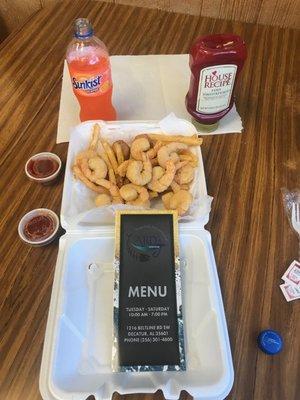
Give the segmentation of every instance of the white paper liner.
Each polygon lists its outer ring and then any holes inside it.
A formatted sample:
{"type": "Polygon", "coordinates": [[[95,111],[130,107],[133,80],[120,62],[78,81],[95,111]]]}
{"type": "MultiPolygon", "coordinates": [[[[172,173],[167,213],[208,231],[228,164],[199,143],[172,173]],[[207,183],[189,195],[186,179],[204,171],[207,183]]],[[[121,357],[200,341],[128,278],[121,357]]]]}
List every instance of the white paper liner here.
{"type": "MultiPolygon", "coordinates": [[[[64,207],[64,200],[63,202],[62,213],[70,226],[76,225],[84,220],[88,224],[94,224],[97,222],[104,224],[112,223],[114,218],[114,213],[116,209],[129,209],[142,208],[124,204],[99,207],[95,207],[94,201],[97,194],[86,187],[81,181],[74,178],[71,169],[76,155],[81,151],[87,148],[90,140],[92,127],[95,121],[79,125],[71,134],[66,175],[66,180],[71,180],[71,191],[67,207],[64,207]]],[[[135,136],[141,133],[157,132],[164,133],[168,135],[172,134],[193,135],[196,131],[193,125],[185,120],[179,119],[172,113],[158,123],[145,123],[141,122],[131,123],[106,123],[102,121],[97,122],[101,125],[101,135],[110,143],[121,139],[130,144],[135,136]]],[[[186,215],[180,218],[180,221],[190,221],[209,215],[212,198],[206,194],[205,182],[201,152],[199,147],[191,147],[191,149],[197,156],[199,160],[199,165],[195,171],[195,177],[190,189],[193,196],[193,201],[186,215]]],[[[155,199],[151,201],[151,208],[164,209],[161,199],[155,199]]]]}
{"type": "MultiPolygon", "coordinates": [[[[159,120],[173,111],[179,118],[192,121],[192,117],[187,111],[185,105],[185,97],[189,87],[190,77],[189,54],[174,54],[170,55],[150,55],[110,56],[112,70],[113,86],[113,103],[118,113],[118,120],[159,120]]],[[[74,95],[66,61],[64,66],[57,135],[57,143],[68,142],[70,132],[79,122],[79,103],[74,95]]],[[[210,135],[241,132],[243,128],[242,121],[234,104],[232,108],[220,121],[216,131],[210,132],[200,131],[201,135],[210,135]]]]}

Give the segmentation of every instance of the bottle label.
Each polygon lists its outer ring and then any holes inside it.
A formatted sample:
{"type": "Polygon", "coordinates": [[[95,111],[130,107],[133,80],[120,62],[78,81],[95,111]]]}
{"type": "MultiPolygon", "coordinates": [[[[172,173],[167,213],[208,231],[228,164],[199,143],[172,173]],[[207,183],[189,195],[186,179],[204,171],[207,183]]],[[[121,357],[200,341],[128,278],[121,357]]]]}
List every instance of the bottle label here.
{"type": "Polygon", "coordinates": [[[110,69],[100,72],[97,74],[93,75],[81,73],[72,73],[72,80],[73,90],[78,94],[85,96],[98,96],[108,91],[112,87],[111,78],[111,74],[110,69]]]}
{"type": "Polygon", "coordinates": [[[229,106],[233,89],[237,69],[236,65],[229,64],[225,65],[218,65],[205,68],[200,71],[197,101],[196,110],[201,113],[206,114],[213,114],[224,110],[229,106]]]}

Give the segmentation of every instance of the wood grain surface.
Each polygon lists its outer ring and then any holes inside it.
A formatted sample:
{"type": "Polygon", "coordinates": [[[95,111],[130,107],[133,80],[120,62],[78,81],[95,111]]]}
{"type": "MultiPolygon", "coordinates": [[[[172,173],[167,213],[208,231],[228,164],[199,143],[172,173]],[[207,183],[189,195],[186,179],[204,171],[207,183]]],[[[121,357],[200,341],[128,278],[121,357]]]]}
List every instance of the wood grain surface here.
{"type": "MultiPolygon", "coordinates": [[[[300,168],[299,103],[296,90],[299,79],[299,31],[218,20],[99,2],[72,1],[53,5],[35,13],[28,22],[0,45],[0,164],[1,174],[0,231],[1,235],[0,300],[0,400],[41,399],[38,388],[38,380],[42,350],[54,271],[59,241],[43,248],[28,247],[18,239],[17,230],[19,219],[29,210],[39,207],[49,207],[59,214],[63,182],[63,175],[54,186],[41,186],[27,180],[24,173],[24,165],[29,156],[40,151],[55,151],[65,162],[67,146],[55,143],[64,54],[70,37],[74,18],[85,15],[93,21],[96,33],[106,43],[112,54],[187,53],[191,41],[199,35],[214,32],[233,31],[245,37],[249,55],[239,82],[236,104],[244,122],[244,133],[206,137],[202,148],[208,191],[214,198],[210,220],[207,229],[211,231],[227,319],[235,370],[235,381],[229,400],[297,400],[300,392],[300,301],[287,304],[280,291],[281,276],[291,261],[297,257],[298,241],[290,227],[283,208],[280,189],[300,187],[299,172],[300,168]],[[256,336],[264,328],[278,329],[283,336],[285,343],[283,352],[273,357],[265,355],[257,349],[256,336]]],[[[123,399],[139,400],[163,399],[162,392],[153,395],[115,396],[123,399]]],[[[181,399],[190,397],[183,391],[181,399]]]]}
{"type": "MultiPolygon", "coordinates": [[[[103,0],[112,3],[132,5],[142,7],[157,8],[163,10],[210,17],[227,19],[237,21],[252,22],[283,27],[300,28],[300,0],[201,0],[103,0]]],[[[63,0],[0,0],[0,41],[20,26],[25,21],[41,8],[52,4],[61,2],[63,0]]]]}
{"type": "Polygon", "coordinates": [[[153,8],[158,8],[164,10],[210,17],[227,19],[237,21],[252,22],[283,27],[300,28],[300,0],[208,0],[104,0],[121,4],[141,6],[153,8]]]}

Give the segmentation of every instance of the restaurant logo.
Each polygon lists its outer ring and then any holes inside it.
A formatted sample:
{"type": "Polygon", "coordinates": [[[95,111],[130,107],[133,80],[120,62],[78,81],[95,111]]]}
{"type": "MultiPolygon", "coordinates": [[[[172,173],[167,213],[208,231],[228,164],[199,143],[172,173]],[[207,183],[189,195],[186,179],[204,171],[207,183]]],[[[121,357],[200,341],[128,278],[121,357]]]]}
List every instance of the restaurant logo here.
{"type": "Polygon", "coordinates": [[[143,229],[138,228],[134,233],[128,234],[126,242],[127,250],[129,255],[136,260],[143,262],[149,261],[151,258],[155,258],[159,256],[161,250],[165,245],[164,237],[159,229],[152,227],[143,227],[143,229]]]}
{"type": "Polygon", "coordinates": [[[215,70],[205,76],[204,84],[204,88],[215,88],[227,86],[231,85],[233,82],[233,74],[232,72],[224,73],[220,73],[219,74],[217,70],[215,70]]]}

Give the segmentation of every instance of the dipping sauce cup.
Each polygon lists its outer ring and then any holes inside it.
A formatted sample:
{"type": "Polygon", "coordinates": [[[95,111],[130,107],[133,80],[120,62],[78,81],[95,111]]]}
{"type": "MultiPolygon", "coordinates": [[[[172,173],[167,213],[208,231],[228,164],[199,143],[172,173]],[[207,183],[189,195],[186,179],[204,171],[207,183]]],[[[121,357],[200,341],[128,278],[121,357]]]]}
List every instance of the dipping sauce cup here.
{"type": "Polygon", "coordinates": [[[58,232],[59,226],[59,218],[52,210],[44,208],[36,209],[29,212],[23,216],[19,223],[18,228],[18,232],[20,237],[24,242],[33,246],[43,246],[48,244],[54,240],[58,232]]]}
{"type": "Polygon", "coordinates": [[[49,152],[42,152],[30,157],[25,166],[25,173],[29,179],[36,182],[45,184],[55,180],[58,176],[61,169],[62,163],[60,159],[56,154],[49,152]]]}

